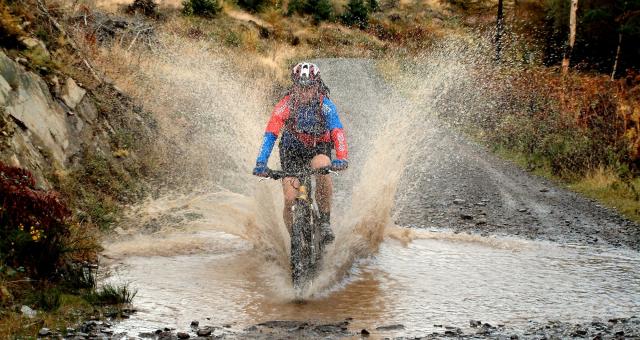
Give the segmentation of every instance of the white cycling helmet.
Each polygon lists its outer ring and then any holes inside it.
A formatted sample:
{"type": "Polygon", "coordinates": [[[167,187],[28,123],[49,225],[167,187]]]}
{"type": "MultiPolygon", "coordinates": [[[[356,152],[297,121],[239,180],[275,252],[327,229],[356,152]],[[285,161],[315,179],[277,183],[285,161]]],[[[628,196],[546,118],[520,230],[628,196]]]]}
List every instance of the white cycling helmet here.
{"type": "Polygon", "coordinates": [[[299,63],[293,67],[291,75],[293,83],[300,85],[305,86],[311,85],[317,83],[320,79],[320,71],[318,66],[312,63],[302,62],[304,63],[299,63]]]}

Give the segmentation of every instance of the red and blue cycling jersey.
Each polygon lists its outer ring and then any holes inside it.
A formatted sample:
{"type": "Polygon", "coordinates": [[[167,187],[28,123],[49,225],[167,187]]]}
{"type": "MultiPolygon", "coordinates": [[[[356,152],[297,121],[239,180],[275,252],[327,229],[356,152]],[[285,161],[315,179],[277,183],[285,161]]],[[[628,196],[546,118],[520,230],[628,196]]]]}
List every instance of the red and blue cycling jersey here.
{"type": "Polygon", "coordinates": [[[284,148],[293,147],[294,143],[298,144],[301,143],[306,147],[312,147],[319,143],[333,142],[336,153],[336,158],[342,160],[346,160],[348,156],[348,150],[342,124],[339,118],[336,106],[328,97],[323,96],[320,112],[324,119],[325,125],[325,131],[317,134],[310,134],[296,131],[286,124],[290,118],[291,114],[299,114],[299,112],[293,113],[292,105],[290,105],[290,96],[287,95],[276,104],[266,128],[261,149],[257,159],[257,163],[266,163],[270,155],[276,140],[282,129],[285,128],[280,146],[284,148]]]}

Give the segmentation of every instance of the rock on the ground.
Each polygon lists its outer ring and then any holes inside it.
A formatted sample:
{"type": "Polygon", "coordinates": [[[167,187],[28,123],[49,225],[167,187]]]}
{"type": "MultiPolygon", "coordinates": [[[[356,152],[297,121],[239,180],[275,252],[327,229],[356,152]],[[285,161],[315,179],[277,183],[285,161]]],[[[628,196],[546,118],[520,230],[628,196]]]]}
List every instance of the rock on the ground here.
{"type": "Polygon", "coordinates": [[[38,333],[39,336],[47,336],[51,334],[51,331],[47,328],[41,328],[38,333]]]}
{"type": "Polygon", "coordinates": [[[400,330],[405,329],[405,326],[401,324],[392,324],[394,325],[389,325],[377,327],[376,330],[385,331],[396,330],[400,330]]]}
{"type": "Polygon", "coordinates": [[[75,109],[78,104],[79,104],[86,94],[86,90],[77,85],[77,84],[73,79],[69,77],[65,82],[64,86],[62,88],[61,94],[61,98],[66,105],[71,109],[75,109]]]}
{"type": "Polygon", "coordinates": [[[472,215],[468,213],[461,213],[460,216],[463,220],[471,220],[473,219],[473,215],[472,215]]]}
{"type": "Polygon", "coordinates": [[[37,314],[37,312],[29,307],[25,305],[23,305],[20,310],[23,315],[29,318],[34,318],[37,314]]]}
{"type": "Polygon", "coordinates": [[[170,331],[163,331],[157,335],[157,339],[160,340],[176,340],[178,339],[177,335],[174,334],[170,331]]]}
{"type": "Polygon", "coordinates": [[[205,327],[198,329],[197,334],[199,336],[210,336],[212,333],[214,329],[212,327],[206,326],[205,327]]]}
{"type": "Polygon", "coordinates": [[[487,219],[483,218],[481,218],[476,221],[476,225],[483,225],[487,224],[487,219]]]}
{"type": "Polygon", "coordinates": [[[24,37],[19,40],[23,47],[38,54],[42,57],[46,59],[50,59],[50,54],[45,45],[44,42],[32,37],[24,37]]]}

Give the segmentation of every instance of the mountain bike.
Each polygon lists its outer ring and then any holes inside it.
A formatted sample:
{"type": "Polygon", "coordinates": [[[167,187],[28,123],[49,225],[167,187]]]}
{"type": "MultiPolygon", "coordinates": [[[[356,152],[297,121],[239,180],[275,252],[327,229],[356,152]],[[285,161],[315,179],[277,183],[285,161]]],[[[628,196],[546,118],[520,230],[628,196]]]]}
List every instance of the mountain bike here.
{"type": "Polygon", "coordinates": [[[291,235],[291,254],[290,258],[292,279],[293,285],[298,293],[304,288],[305,284],[310,283],[315,276],[320,265],[325,245],[321,242],[319,220],[319,212],[317,206],[314,201],[314,189],[312,185],[312,176],[317,175],[324,175],[332,173],[329,166],[324,168],[316,169],[307,168],[299,172],[292,172],[273,170],[267,170],[267,177],[272,179],[277,180],[287,177],[297,178],[300,185],[296,188],[298,192],[292,208],[293,214],[293,219],[291,235]]]}

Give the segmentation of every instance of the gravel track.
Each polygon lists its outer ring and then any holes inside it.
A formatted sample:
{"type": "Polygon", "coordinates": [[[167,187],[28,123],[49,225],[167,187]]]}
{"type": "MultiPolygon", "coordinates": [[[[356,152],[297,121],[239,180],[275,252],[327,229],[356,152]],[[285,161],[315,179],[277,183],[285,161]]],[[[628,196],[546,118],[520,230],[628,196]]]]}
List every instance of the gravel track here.
{"type": "Polygon", "coordinates": [[[432,161],[438,165],[422,177],[422,194],[413,201],[415,215],[403,216],[398,223],[449,228],[458,231],[480,233],[484,235],[508,235],[531,239],[539,239],[563,243],[604,244],[615,246],[624,246],[640,251],[640,226],[592,200],[557,186],[549,181],[526,172],[514,165],[498,158],[482,147],[444,130],[439,130],[436,138],[429,139],[426,148],[437,151],[432,154],[432,161]]]}

